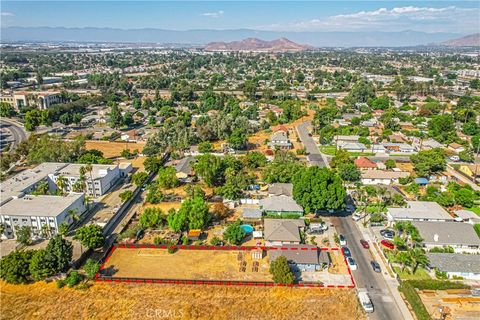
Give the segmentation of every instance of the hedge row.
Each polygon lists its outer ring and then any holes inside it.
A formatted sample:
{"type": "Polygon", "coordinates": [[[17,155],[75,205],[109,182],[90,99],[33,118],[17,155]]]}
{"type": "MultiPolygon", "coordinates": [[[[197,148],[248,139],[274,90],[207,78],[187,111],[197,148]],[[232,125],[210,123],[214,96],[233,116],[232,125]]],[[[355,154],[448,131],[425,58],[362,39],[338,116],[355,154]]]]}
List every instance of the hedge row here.
{"type": "Polygon", "coordinates": [[[428,312],[416,291],[414,286],[408,281],[403,281],[398,288],[400,292],[402,292],[408,302],[413,310],[418,320],[432,320],[428,312]]]}
{"type": "Polygon", "coordinates": [[[420,290],[439,290],[460,289],[468,289],[471,287],[460,282],[436,280],[432,279],[431,279],[429,280],[409,280],[408,282],[415,288],[416,288],[420,290]]]}

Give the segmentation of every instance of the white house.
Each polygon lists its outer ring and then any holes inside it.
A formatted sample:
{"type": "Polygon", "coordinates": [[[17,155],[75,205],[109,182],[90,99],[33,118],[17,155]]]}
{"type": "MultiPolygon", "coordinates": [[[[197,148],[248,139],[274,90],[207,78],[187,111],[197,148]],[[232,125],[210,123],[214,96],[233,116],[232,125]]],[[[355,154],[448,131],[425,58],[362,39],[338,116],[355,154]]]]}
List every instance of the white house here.
{"type": "Polygon", "coordinates": [[[399,183],[399,179],[408,177],[410,174],[409,172],[397,171],[373,170],[366,170],[361,173],[361,182],[366,185],[380,185],[378,184],[387,185],[399,183]]]}

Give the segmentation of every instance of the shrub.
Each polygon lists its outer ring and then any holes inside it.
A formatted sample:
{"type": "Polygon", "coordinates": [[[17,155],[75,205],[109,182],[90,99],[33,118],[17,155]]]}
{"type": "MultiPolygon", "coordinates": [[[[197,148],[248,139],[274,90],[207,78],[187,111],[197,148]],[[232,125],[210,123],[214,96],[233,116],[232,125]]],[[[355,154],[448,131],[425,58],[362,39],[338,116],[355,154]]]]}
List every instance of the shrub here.
{"type": "Polygon", "coordinates": [[[403,281],[398,288],[400,292],[404,294],[405,298],[408,302],[413,310],[418,320],[432,320],[429,314],[416,291],[414,286],[411,283],[411,281],[403,281]]]}
{"type": "Polygon", "coordinates": [[[57,279],[59,280],[56,280],[56,287],[59,289],[64,287],[65,285],[65,281],[61,279],[57,279]]]}
{"type": "Polygon", "coordinates": [[[222,241],[219,237],[215,236],[210,240],[211,245],[216,246],[220,245],[222,242],[222,241]]]}
{"type": "Polygon", "coordinates": [[[467,285],[460,282],[450,281],[443,281],[431,279],[429,280],[413,280],[407,281],[414,287],[420,290],[439,290],[462,289],[467,289],[471,287],[467,285]]]}
{"type": "Polygon", "coordinates": [[[65,280],[65,284],[70,288],[71,288],[78,284],[82,280],[82,276],[76,271],[72,271],[65,280]]]}

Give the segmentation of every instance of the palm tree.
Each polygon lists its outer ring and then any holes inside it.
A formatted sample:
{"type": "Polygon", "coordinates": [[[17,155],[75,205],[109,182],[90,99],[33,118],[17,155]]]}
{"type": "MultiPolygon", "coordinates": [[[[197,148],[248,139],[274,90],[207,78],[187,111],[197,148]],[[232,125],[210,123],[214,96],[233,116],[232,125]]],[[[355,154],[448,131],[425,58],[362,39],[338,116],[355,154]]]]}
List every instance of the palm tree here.
{"type": "Polygon", "coordinates": [[[46,195],[49,190],[49,185],[47,181],[43,180],[37,186],[35,190],[35,193],[41,195],[46,195]]]}
{"type": "Polygon", "coordinates": [[[395,262],[400,264],[402,272],[403,272],[408,265],[410,265],[411,260],[410,257],[409,253],[406,251],[400,251],[395,255],[394,260],[395,262]]]}
{"type": "Polygon", "coordinates": [[[56,184],[58,188],[61,192],[63,195],[65,192],[65,190],[67,186],[68,182],[67,178],[63,177],[65,176],[60,175],[57,179],[56,184]]]}
{"type": "Polygon", "coordinates": [[[73,222],[80,220],[80,218],[78,214],[77,215],[77,210],[75,209],[69,209],[67,212],[67,216],[70,217],[70,218],[72,221],[73,222]]]}
{"type": "MultiPolygon", "coordinates": [[[[87,164],[85,167],[85,172],[89,172],[90,177],[90,181],[92,189],[92,194],[94,198],[96,197],[95,188],[93,179],[93,175],[92,174],[93,168],[92,164],[87,164]]],[[[88,191],[88,188],[87,189],[88,191]]]]}
{"type": "Polygon", "coordinates": [[[413,267],[412,273],[415,274],[419,266],[424,267],[428,266],[429,261],[422,248],[414,248],[409,251],[409,256],[411,264],[413,267]]]}

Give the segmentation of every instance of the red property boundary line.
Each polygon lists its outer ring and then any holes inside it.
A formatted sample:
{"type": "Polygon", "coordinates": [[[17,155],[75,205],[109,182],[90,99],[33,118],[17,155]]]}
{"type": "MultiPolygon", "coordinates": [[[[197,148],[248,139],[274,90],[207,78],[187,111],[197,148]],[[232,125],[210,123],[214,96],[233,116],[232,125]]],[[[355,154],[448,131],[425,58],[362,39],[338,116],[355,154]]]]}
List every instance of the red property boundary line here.
{"type": "Polygon", "coordinates": [[[241,250],[248,251],[261,249],[265,251],[272,250],[298,250],[298,248],[280,247],[271,247],[263,246],[259,247],[253,246],[205,246],[183,245],[148,245],[126,244],[113,244],[106,253],[105,259],[95,277],[95,282],[136,283],[162,284],[197,285],[213,285],[236,286],[276,287],[330,288],[355,288],[355,283],[350,269],[347,262],[346,258],[343,253],[339,248],[320,248],[316,247],[312,248],[301,248],[301,250],[318,250],[325,251],[329,250],[336,251],[340,251],[344,259],[351,281],[351,285],[329,285],[314,283],[302,283],[286,285],[272,282],[240,281],[218,280],[192,280],[170,279],[139,278],[129,277],[106,277],[99,275],[114,252],[117,248],[124,249],[167,249],[200,250],[209,250],[222,251],[233,250],[237,251],[241,250]]]}

